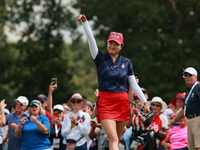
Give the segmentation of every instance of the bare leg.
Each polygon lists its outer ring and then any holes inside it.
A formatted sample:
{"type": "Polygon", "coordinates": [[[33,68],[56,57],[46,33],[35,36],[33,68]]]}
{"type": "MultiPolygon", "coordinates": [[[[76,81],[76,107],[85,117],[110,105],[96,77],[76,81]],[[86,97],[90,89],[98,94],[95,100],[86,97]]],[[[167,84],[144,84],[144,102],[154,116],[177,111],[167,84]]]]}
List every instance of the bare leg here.
{"type": "Polygon", "coordinates": [[[109,143],[109,150],[119,150],[119,142],[118,138],[116,125],[116,121],[112,120],[111,120],[105,119],[107,120],[102,120],[101,123],[102,124],[106,134],[107,134],[108,139],[109,143]]]}
{"type": "Polygon", "coordinates": [[[125,128],[125,124],[126,126],[127,121],[118,121],[116,122],[116,126],[118,138],[119,142],[121,138],[124,130],[125,128]]]}

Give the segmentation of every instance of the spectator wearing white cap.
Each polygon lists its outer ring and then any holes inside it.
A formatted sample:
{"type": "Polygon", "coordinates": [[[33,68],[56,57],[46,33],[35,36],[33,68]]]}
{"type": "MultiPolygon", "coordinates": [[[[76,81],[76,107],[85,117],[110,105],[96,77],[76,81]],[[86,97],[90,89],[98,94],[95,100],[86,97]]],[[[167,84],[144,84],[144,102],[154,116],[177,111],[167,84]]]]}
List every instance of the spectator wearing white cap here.
{"type": "Polygon", "coordinates": [[[166,136],[169,131],[168,122],[167,117],[165,115],[161,114],[166,110],[167,106],[166,104],[160,97],[156,96],[150,101],[151,106],[153,109],[154,117],[152,122],[151,123],[151,127],[154,131],[156,138],[156,143],[158,148],[159,146],[162,141],[166,136]]]}
{"type": "Polygon", "coordinates": [[[45,115],[44,117],[45,111],[42,107],[41,103],[37,100],[33,100],[30,104],[30,106],[27,111],[28,112],[30,116],[26,118],[23,118],[20,123],[15,129],[15,132],[16,136],[22,137],[22,146],[20,150],[26,150],[30,149],[35,150],[50,150],[50,141],[48,138],[48,136],[50,132],[50,124],[49,120],[45,115]]]}
{"type": "Polygon", "coordinates": [[[15,102],[16,107],[16,111],[13,113],[8,114],[5,118],[6,122],[3,123],[4,126],[5,124],[9,126],[9,133],[8,135],[9,141],[13,141],[8,143],[8,150],[13,150],[13,147],[15,147],[15,150],[20,150],[22,142],[22,137],[18,137],[16,136],[14,131],[17,126],[17,124],[18,126],[23,118],[26,118],[30,115],[25,111],[29,103],[28,99],[24,96],[20,96],[14,100],[15,102]]]}
{"type": "Polygon", "coordinates": [[[63,122],[64,113],[64,109],[62,105],[58,104],[53,107],[53,117],[52,121],[50,125],[50,130],[51,130],[49,139],[50,139],[53,150],[65,150],[66,148],[64,143],[63,145],[63,138],[61,134],[61,130],[63,122]]]}
{"type": "Polygon", "coordinates": [[[175,118],[174,118],[169,122],[169,126],[173,126],[173,124],[185,116],[188,118],[187,124],[188,130],[187,135],[188,133],[188,145],[190,150],[200,150],[200,137],[199,139],[200,131],[200,108],[200,85],[197,80],[198,76],[198,74],[195,68],[191,67],[187,67],[183,72],[183,77],[188,88],[186,92],[185,99],[185,104],[184,109],[181,109],[175,118]]]}

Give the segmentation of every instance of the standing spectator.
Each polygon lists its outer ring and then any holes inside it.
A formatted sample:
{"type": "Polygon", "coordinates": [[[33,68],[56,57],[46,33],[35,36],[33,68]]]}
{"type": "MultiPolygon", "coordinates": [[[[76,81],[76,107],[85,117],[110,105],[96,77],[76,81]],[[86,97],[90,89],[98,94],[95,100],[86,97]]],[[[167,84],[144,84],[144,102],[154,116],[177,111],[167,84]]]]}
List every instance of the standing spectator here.
{"type": "Polygon", "coordinates": [[[42,94],[39,94],[36,98],[36,100],[40,101],[41,105],[42,103],[42,107],[45,111],[45,114],[44,115],[49,119],[50,123],[53,117],[53,115],[49,112],[46,110],[47,104],[48,99],[46,95],[42,94]]]}
{"type": "Polygon", "coordinates": [[[51,142],[52,147],[53,145],[53,150],[64,150],[66,149],[66,145],[63,144],[63,138],[61,134],[61,130],[63,123],[64,111],[63,113],[64,109],[63,106],[59,104],[58,104],[53,107],[53,117],[52,121],[50,125],[50,136],[49,138],[51,142]]]}
{"type": "Polygon", "coordinates": [[[168,121],[166,116],[162,114],[167,107],[166,103],[159,97],[155,96],[157,97],[153,97],[153,99],[149,102],[151,103],[151,107],[153,108],[154,117],[152,123],[151,122],[151,127],[154,131],[156,138],[156,142],[158,148],[160,146],[160,142],[164,139],[169,131],[169,128],[167,124],[168,124],[168,121]]]}
{"type": "Polygon", "coordinates": [[[5,119],[5,110],[6,104],[5,103],[5,99],[3,99],[2,101],[1,99],[0,106],[0,150],[3,150],[3,135],[2,126],[4,125],[6,120],[5,119]]]}
{"type": "Polygon", "coordinates": [[[198,76],[197,75],[197,70],[192,67],[187,67],[183,72],[183,77],[188,88],[188,89],[186,92],[185,101],[185,105],[184,109],[181,109],[177,115],[169,122],[169,126],[173,126],[173,124],[179,120],[184,117],[184,114],[188,119],[187,123],[188,133],[187,131],[188,137],[188,145],[190,150],[200,150],[200,137],[199,139],[200,131],[200,108],[200,85],[197,80],[198,76]]]}
{"type": "MultiPolygon", "coordinates": [[[[82,96],[78,93],[76,93],[72,95],[71,100],[70,98],[67,104],[72,110],[72,111],[64,116],[63,124],[61,132],[63,137],[66,138],[68,146],[74,143],[75,149],[76,150],[87,150],[87,146],[86,137],[89,133],[91,128],[90,125],[90,116],[89,114],[82,111],[82,109],[86,104],[86,100],[82,98],[82,96]],[[73,140],[73,143],[72,142],[73,140]]],[[[66,144],[66,142],[64,139],[63,143],[66,144]]]]}
{"type": "Polygon", "coordinates": [[[71,108],[68,107],[66,103],[63,103],[62,105],[64,109],[64,114],[66,114],[70,112],[71,112],[71,108]]]}
{"type": "Polygon", "coordinates": [[[50,150],[50,142],[48,138],[48,134],[50,133],[50,123],[47,117],[44,116],[45,112],[42,108],[42,107],[41,103],[37,100],[33,100],[30,104],[30,107],[27,112],[31,115],[30,116],[26,118],[23,118],[18,126],[16,127],[15,132],[16,136],[22,136],[22,146],[20,150],[50,150]]]}
{"type": "Polygon", "coordinates": [[[13,150],[13,147],[16,150],[20,150],[22,142],[22,136],[17,137],[14,131],[17,126],[17,124],[18,126],[23,118],[26,118],[30,115],[25,111],[29,103],[28,99],[24,96],[19,96],[16,100],[15,98],[16,111],[13,113],[9,113],[11,114],[6,115],[6,125],[10,126],[9,127],[9,131],[8,138],[9,139],[8,146],[8,150],[13,150]]]}
{"type": "Polygon", "coordinates": [[[143,149],[154,150],[156,145],[155,142],[154,137],[151,137],[150,130],[151,129],[150,125],[152,121],[154,116],[152,110],[152,108],[149,109],[152,111],[147,114],[144,114],[143,109],[144,105],[140,99],[139,99],[135,93],[133,95],[133,102],[138,106],[133,106],[131,110],[131,120],[127,122],[127,125],[125,125],[129,128],[131,125],[132,127],[132,136],[130,140],[132,143],[131,148],[135,148],[138,149],[142,146],[143,148],[143,143],[146,142],[147,144],[145,148],[143,149]],[[137,145],[133,143],[137,141],[141,141],[137,143],[139,145],[137,145]],[[143,139],[145,140],[140,140],[143,139]]]}
{"type": "Polygon", "coordinates": [[[185,117],[180,120],[179,119],[179,124],[181,125],[177,126],[174,126],[170,131],[162,142],[161,144],[165,149],[174,150],[188,150],[187,132],[187,118],[185,117]]]}
{"type": "Polygon", "coordinates": [[[132,65],[131,61],[127,58],[120,55],[120,51],[124,45],[123,40],[123,34],[116,32],[111,32],[108,38],[107,43],[107,53],[105,54],[98,50],[98,48],[90,27],[87,20],[85,15],[79,15],[77,18],[78,21],[82,22],[83,27],[86,34],[88,38],[89,46],[92,57],[96,66],[97,70],[99,85],[99,95],[96,101],[96,111],[97,121],[101,123],[108,137],[109,143],[109,150],[119,150],[119,143],[127,121],[130,119],[130,109],[129,98],[127,92],[127,88],[126,84],[127,78],[132,89],[140,98],[145,105],[144,107],[145,111],[149,111],[148,104],[141,90],[136,82],[132,65]]]}
{"type": "MultiPolygon", "coordinates": [[[[7,150],[8,148],[8,125],[6,125],[2,127],[2,136],[3,150],[7,150]]],[[[4,110],[5,116],[9,114],[10,114],[9,110],[5,108],[4,110]]]]}

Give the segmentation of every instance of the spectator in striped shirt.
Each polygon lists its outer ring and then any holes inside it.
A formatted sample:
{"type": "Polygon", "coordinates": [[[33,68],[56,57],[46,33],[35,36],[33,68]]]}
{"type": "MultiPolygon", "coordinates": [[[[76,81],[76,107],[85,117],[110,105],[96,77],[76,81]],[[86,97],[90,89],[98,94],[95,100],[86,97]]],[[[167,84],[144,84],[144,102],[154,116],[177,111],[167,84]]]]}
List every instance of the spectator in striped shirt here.
{"type": "Polygon", "coordinates": [[[144,105],[141,100],[140,100],[136,94],[133,94],[133,101],[136,105],[131,109],[131,118],[127,125],[128,129],[132,124],[132,134],[131,141],[132,143],[130,149],[138,149],[140,146],[140,149],[143,149],[144,145],[143,143],[146,142],[146,146],[145,147],[149,150],[153,150],[155,146],[155,142],[153,137],[151,137],[150,125],[152,120],[153,120],[153,114],[151,106],[150,109],[151,110],[149,113],[145,114],[143,109],[144,105]]]}

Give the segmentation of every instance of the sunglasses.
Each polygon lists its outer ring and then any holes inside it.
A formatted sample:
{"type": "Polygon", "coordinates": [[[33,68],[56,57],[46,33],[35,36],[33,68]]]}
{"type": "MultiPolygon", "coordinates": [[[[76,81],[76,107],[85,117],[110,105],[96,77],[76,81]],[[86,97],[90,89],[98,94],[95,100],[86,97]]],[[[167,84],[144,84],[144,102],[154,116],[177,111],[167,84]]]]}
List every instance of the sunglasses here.
{"type": "Polygon", "coordinates": [[[183,74],[183,78],[186,78],[187,76],[190,77],[194,75],[191,74],[183,74]]]}
{"type": "Polygon", "coordinates": [[[31,105],[36,104],[36,105],[40,105],[40,102],[36,101],[31,102],[31,105]]]}
{"type": "Polygon", "coordinates": [[[72,103],[78,103],[78,104],[82,101],[72,101],[72,103]]]}
{"type": "Polygon", "coordinates": [[[151,104],[151,106],[161,107],[159,106],[161,105],[155,104],[151,104]]]}
{"type": "Polygon", "coordinates": [[[67,108],[63,108],[67,111],[71,111],[71,109],[67,108]]]}
{"type": "Polygon", "coordinates": [[[14,103],[17,105],[23,106],[23,104],[18,102],[14,103]]]}

